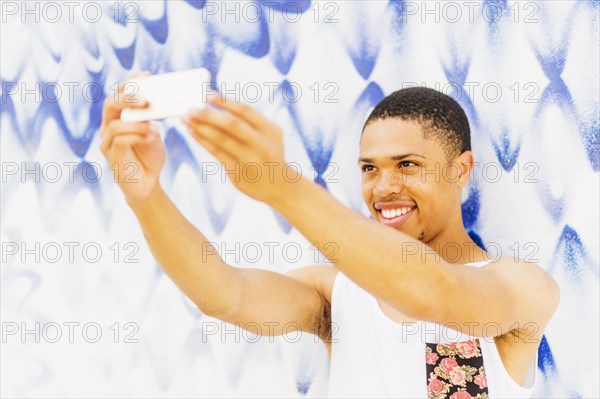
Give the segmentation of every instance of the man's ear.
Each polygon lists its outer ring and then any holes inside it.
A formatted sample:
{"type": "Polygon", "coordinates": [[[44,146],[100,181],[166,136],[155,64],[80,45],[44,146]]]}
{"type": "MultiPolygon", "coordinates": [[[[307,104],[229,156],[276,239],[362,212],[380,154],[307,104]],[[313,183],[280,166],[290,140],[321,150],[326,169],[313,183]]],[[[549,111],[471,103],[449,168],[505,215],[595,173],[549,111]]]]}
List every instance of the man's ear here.
{"type": "Polygon", "coordinates": [[[471,151],[466,151],[455,157],[454,162],[459,166],[459,174],[457,178],[457,183],[461,189],[468,185],[470,178],[470,174],[472,173],[474,165],[474,159],[473,155],[471,151]]]}

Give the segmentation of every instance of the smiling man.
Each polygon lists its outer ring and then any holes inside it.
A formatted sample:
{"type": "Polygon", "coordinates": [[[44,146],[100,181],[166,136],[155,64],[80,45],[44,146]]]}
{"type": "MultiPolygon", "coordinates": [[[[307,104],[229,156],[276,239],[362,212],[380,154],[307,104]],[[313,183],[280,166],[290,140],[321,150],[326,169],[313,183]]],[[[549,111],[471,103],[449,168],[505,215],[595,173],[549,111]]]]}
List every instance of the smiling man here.
{"type": "Polygon", "coordinates": [[[239,325],[266,325],[259,333],[266,335],[282,335],[284,326],[294,325],[323,339],[331,356],[330,397],[391,397],[452,399],[530,397],[535,381],[537,351],[544,329],[558,305],[559,289],[554,280],[538,265],[507,257],[493,259],[473,242],[462,225],[461,192],[468,182],[473,167],[468,120],[456,101],[431,89],[413,88],[393,92],[372,111],[361,136],[359,165],[363,176],[362,195],[375,220],[365,217],[345,207],[320,186],[300,176],[299,180],[282,179],[283,174],[265,172],[285,165],[281,130],[254,110],[221,97],[211,98],[212,106],[189,114],[184,120],[192,136],[230,170],[243,170],[246,164],[268,165],[261,178],[245,181],[240,173],[230,179],[240,191],[274,208],[311,242],[336,242],[338,249],[331,265],[306,266],[284,275],[257,268],[235,268],[225,263],[203,234],[188,222],[163,192],[158,177],[165,160],[165,149],[158,133],[148,122],[128,123],[118,120],[123,107],[146,107],[147,103],[130,104],[109,99],[105,105],[101,130],[102,150],[111,164],[138,163],[141,176],[135,184],[118,181],[144,232],[151,250],[163,270],[205,314],[239,325]],[[338,327],[332,338],[332,324],[338,327]]]}

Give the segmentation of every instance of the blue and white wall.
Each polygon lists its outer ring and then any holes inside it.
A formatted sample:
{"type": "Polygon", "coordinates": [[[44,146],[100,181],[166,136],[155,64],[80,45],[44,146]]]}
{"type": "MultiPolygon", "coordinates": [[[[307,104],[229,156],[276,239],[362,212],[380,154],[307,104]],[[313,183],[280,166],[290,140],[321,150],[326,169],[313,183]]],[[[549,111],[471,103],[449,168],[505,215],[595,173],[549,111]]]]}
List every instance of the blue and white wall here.
{"type": "MultiPolygon", "coordinates": [[[[103,99],[115,93],[116,83],[140,69],[159,73],[205,66],[213,73],[215,86],[254,105],[285,129],[286,157],[351,208],[367,214],[360,197],[360,180],[356,162],[359,133],[368,111],[386,94],[408,85],[428,85],[452,95],[465,107],[471,122],[475,155],[481,166],[465,194],[464,217],[467,230],[488,249],[538,261],[562,286],[562,301],[540,347],[538,397],[598,397],[599,353],[599,99],[599,1],[504,2],[317,1],[204,2],[202,1],[2,2],[0,81],[2,89],[0,142],[2,161],[1,231],[2,237],[1,298],[1,395],[22,397],[325,396],[327,387],[327,357],[323,346],[307,334],[261,339],[203,316],[157,267],[99,149],[98,133],[103,99]]],[[[227,262],[242,267],[260,267],[281,272],[323,260],[312,247],[275,212],[237,192],[215,167],[215,160],[190,138],[175,120],[161,123],[169,157],[161,178],[164,186],[184,214],[218,246],[227,262]]]]}

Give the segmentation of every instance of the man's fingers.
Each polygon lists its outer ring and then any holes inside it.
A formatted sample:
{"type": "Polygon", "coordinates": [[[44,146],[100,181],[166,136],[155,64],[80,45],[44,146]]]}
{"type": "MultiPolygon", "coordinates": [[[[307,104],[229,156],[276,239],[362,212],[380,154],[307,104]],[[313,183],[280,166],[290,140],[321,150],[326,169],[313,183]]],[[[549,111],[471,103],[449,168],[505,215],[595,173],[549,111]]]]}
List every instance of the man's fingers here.
{"type": "Polygon", "coordinates": [[[194,135],[194,137],[202,146],[218,160],[228,165],[232,165],[236,162],[238,162],[234,156],[230,153],[219,146],[205,136],[200,134],[194,135]]]}
{"type": "Polygon", "coordinates": [[[227,110],[248,122],[250,124],[254,127],[259,129],[263,129],[266,127],[276,127],[268,119],[264,117],[257,111],[249,106],[227,98],[220,93],[208,97],[208,101],[212,104],[220,108],[227,110]]]}
{"type": "Polygon", "coordinates": [[[139,99],[132,95],[126,95],[120,92],[117,96],[116,100],[112,97],[107,98],[104,103],[103,110],[103,117],[104,121],[110,121],[121,118],[119,117],[123,109],[128,108],[135,108],[140,109],[147,108],[150,104],[145,100],[139,99]]]}
{"type": "Polygon", "coordinates": [[[117,148],[127,148],[137,144],[144,144],[152,142],[156,139],[156,135],[149,135],[129,134],[126,134],[115,137],[113,140],[112,147],[117,148]]]}
{"type": "Polygon", "coordinates": [[[151,134],[149,135],[145,135],[134,133],[127,133],[115,137],[109,142],[103,142],[101,146],[101,150],[109,160],[116,155],[115,151],[119,152],[124,150],[134,145],[148,144],[156,140],[156,136],[151,134]]]}
{"type": "Polygon", "coordinates": [[[105,123],[115,119],[120,118],[121,111],[126,108],[146,108],[148,105],[147,101],[135,97],[135,95],[127,94],[123,93],[125,85],[129,80],[137,77],[148,76],[152,74],[148,71],[142,71],[134,74],[127,78],[123,82],[119,83],[117,93],[111,96],[108,96],[104,102],[103,107],[103,120],[105,123]]]}
{"type": "Polygon", "coordinates": [[[102,140],[101,149],[108,149],[112,144],[112,142],[116,137],[129,134],[133,134],[143,136],[153,135],[156,136],[158,131],[155,129],[150,129],[149,122],[125,122],[118,120],[113,120],[104,128],[100,132],[102,140]]]}
{"type": "Polygon", "coordinates": [[[143,139],[144,139],[151,135],[140,133],[123,133],[118,135],[112,136],[101,142],[100,148],[101,150],[105,155],[109,153],[109,152],[114,145],[115,141],[118,141],[119,137],[134,136],[143,139]]]}
{"type": "MultiPolygon", "coordinates": [[[[100,134],[102,139],[108,138],[111,136],[120,134],[125,133],[147,133],[150,129],[152,127],[148,121],[136,122],[129,122],[118,120],[111,120],[105,128],[102,129],[100,134]]],[[[157,131],[155,128],[151,131],[157,131]]]]}
{"type": "Polygon", "coordinates": [[[251,143],[262,138],[256,134],[256,130],[244,120],[231,113],[215,110],[208,108],[204,108],[198,112],[189,114],[189,118],[190,122],[196,124],[208,124],[223,131],[223,134],[226,134],[238,141],[251,144],[251,143]]]}
{"type": "Polygon", "coordinates": [[[188,128],[193,137],[198,140],[204,142],[208,141],[229,154],[234,158],[239,159],[244,156],[247,149],[245,145],[222,130],[215,126],[203,123],[195,123],[191,121],[188,128]]]}

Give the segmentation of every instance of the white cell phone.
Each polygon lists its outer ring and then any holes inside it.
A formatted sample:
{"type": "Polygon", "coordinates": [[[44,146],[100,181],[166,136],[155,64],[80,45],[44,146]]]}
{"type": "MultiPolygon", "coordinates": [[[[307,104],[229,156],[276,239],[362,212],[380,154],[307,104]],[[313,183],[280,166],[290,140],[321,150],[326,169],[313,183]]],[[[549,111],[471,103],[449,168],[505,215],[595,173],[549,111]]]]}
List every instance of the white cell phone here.
{"type": "Polygon", "coordinates": [[[207,93],[212,92],[210,88],[210,72],[203,68],[153,75],[131,79],[126,82],[123,91],[126,101],[135,101],[134,96],[138,96],[148,101],[150,105],[144,109],[125,108],[121,113],[121,120],[128,122],[136,122],[162,119],[172,117],[179,117],[187,114],[190,108],[203,108],[206,104],[207,93]]]}

